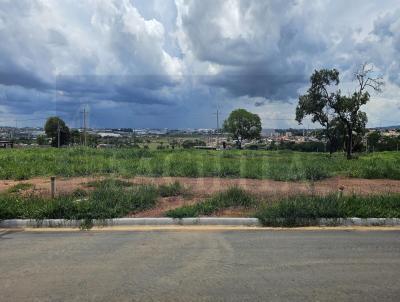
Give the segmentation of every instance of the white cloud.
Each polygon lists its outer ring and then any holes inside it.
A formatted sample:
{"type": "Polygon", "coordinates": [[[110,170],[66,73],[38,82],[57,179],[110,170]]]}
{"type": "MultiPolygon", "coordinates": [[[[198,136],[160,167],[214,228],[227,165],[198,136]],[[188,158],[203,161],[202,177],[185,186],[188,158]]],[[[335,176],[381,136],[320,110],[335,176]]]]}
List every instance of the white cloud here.
{"type": "MultiPolygon", "coordinates": [[[[351,73],[360,62],[367,61],[374,63],[388,82],[386,90],[367,107],[372,119],[382,118],[377,109],[384,104],[391,110],[381,110],[386,118],[394,119],[399,107],[395,101],[400,91],[400,5],[397,0],[370,1],[320,0],[316,1],[298,0],[279,1],[239,0],[94,0],[76,1],[34,0],[2,1],[0,4],[0,92],[7,96],[0,105],[4,114],[27,111],[45,112],[57,102],[67,112],[79,107],[85,101],[104,109],[104,99],[115,108],[115,115],[127,111],[127,103],[137,112],[147,112],[166,116],[163,105],[175,106],[173,110],[182,115],[181,119],[175,118],[178,127],[179,120],[191,121],[190,116],[211,111],[217,102],[225,102],[228,109],[240,106],[247,106],[267,119],[277,115],[291,116],[297,96],[308,84],[308,78],[314,69],[337,67],[342,73],[345,87],[351,87],[351,73]],[[55,97],[54,88],[62,92],[55,97]]],[[[163,127],[163,118],[154,118],[154,122],[163,127]]],[[[282,126],[286,122],[276,122],[282,126]]],[[[205,116],[207,123],[211,119],[205,116]]]]}

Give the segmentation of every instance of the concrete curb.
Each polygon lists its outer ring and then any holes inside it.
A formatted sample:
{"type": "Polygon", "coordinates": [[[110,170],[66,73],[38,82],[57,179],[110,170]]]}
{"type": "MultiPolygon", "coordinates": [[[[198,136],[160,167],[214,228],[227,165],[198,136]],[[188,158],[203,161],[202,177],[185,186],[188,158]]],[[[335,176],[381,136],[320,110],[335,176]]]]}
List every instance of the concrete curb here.
{"type": "MultiPolygon", "coordinates": [[[[93,226],[166,226],[183,225],[187,226],[194,225],[212,225],[235,226],[260,226],[260,221],[256,218],[223,218],[204,217],[200,218],[184,218],[180,219],[168,218],[121,218],[101,220],[93,220],[93,226]]],[[[38,220],[22,219],[11,219],[0,221],[0,228],[13,228],[60,227],[79,227],[85,222],[81,220],[51,219],[38,220]]]]}
{"type": "MultiPolygon", "coordinates": [[[[202,217],[200,218],[184,218],[180,219],[168,218],[123,218],[100,220],[93,220],[93,226],[177,226],[181,225],[188,226],[194,225],[215,226],[261,226],[261,222],[256,218],[238,218],[202,217]]],[[[400,226],[400,218],[323,218],[312,221],[314,226],[400,226]]],[[[84,224],[84,221],[80,220],[52,219],[37,220],[23,219],[11,219],[0,221],[0,228],[38,228],[42,227],[47,228],[51,227],[58,228],[68,227],[69,228],[77,228],[84,224]]]]}

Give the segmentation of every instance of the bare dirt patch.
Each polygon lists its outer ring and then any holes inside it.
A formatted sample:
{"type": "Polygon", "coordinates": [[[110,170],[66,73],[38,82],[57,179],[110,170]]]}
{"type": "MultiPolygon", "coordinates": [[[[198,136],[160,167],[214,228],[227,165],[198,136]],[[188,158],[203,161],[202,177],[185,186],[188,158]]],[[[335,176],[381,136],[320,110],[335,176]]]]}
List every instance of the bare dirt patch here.
{"type": "Polygon", "coordinates": [[[162,177],[158,178],[142,177],[137,177],[129,180],[135,183],[151,183],[156,185],[170,183],[178,181],[186,187],[190,189],[193,194],[197,196],[208,196],[217,192],[223,191],[232,186],[238,186],[252,193],[264,196],[274,196],[279,197],[290,196],[300,194],[309,194],[313,193],[322,195],[336,192],[343,185],[345,194],[364,194],[391,193],[400,193],[400,180],[374,179],[363,179],[336,177],[312,183],[303,181],[299,182],[288,182],[269,180],[248,179],[212,178],[197,178],[175,177],[162,177]]]}
{"type": "MultiPolygon", "coordinates": [[[[137,177],[124,180],[137,184],[152,184],[156,185],[172,183],[177,180],[196,196],[204,197],[227,189],[232,186],[238,186],[255,194],[281,197],[296,194],[307,194],[311,193],[320,194],[328,194],[336,191],[343,185],[345,194],[365,194],[388,193],[400,193],[400,180],[376,179],[361,179],[337,177],[314,182],[314,184],[306,181],[294,182],[289,182],[269,180],[248,179],[212,178],[163,177],[137,177]]],[[[70,193],[79,188],[84,189],[86,188],[85,184],[95,180],[103,179],[104,177],[77,177],[73,178],[58,178],[56,181],[57,193],[70,193]]],[[[29,183],[34,185],[37,190],[50,191],[50,178],[34,178],[26,181],[0,180],[0,192],[4,192],[11,187],[19,183],[29,183]]]]}
{"type": "Polygon", "coordinates": [[[203,199],[198,197],[192,198],[184,198],[181,196],[175,196],[171,197],[159,198],[157,205],[157,207],[138,213],[129,215],[129,217],[163,217],[165,213],[167,211],[187,205],[191,205],[201,201],[203,199]]]}
{"type": "MultiPolygon", "coordinates": [[[[137,177],[129,179],[123,179],[135,184],[152,184],[156,185],[172,183],[177,180],[191,193],[187,196],[180,196],[160,198],[156,208],[139,213],[130,215],[133,217],[158,217],[163,216],[166,211],[182,206],[196,203],[213,194],[227,189],[232,186],[238,186],[252,193],[260,196],[265,200],[275,201],[281,198],[288,197],[300,194],[311,194],[324,195],[337,192],[340,187],[344,187],[344,194],[356,194],[363,195],[385,193],[400,193],[400,180],[376,179],[361,179],[337,177],[314,182],[314,183],[304,181],[298,182],[286,182],[270,180],[244,179],[215,178],[160,177],[137,177]]],[[[101,179],[105,177],[77,177],[73,178],[60,178],[56,179],[57,194],[66,194],[71,193],[77,189],[91,190],[85,184],[92,181],[101,179]]],[[[50,178],[35,178],[24,181],[0,180],[0,192],[6,191],[11,187],[19,183],[29,183],[34,185],[34,191],[38,194],[50,196],[50,178]]],[[[249,214],[244,209],[227,209],[215,214],[217,216],[245,216],[249,214]]]]}

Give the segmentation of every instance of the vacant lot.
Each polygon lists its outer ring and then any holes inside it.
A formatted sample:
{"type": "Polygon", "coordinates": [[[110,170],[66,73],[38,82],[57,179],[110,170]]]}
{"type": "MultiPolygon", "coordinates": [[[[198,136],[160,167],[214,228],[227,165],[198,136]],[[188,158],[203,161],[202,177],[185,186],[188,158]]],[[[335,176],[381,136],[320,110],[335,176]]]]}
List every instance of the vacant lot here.
{"type": "Polygon", "coordinates": [[[57,181],[57,197],[51,200],[49,189],[49,180],[38,178],[27,181],[0,181],[0,219],[15,218],[30,218],[37,219],[52,218],[83,219],[89,226],[92,219],[100,219],[131,216],[142,217],[168,216],[172,217],[219,216],[228,216],[259,217],[268,225],[281,223],[276,219],[287,217],[288,221],[285,225],[310,224],[315,223],[315,218],[366,217],[400,217],[400,180],[374,180],[335,178],[313,182],[282,182],[266,180],[201,178],[158,178],[138,177],[133,179],[95,178],[70,178],[57,181]],[[305,218],[306,222],[297,222],[296,218],[305,218]]]}
{"type": "Polygon", "coordinates": [[[102,150],[77,148],[73,149],[42,149],[0,150],[0,218],[64,218],[89,220],[125,216],[148,217],[166,216],[179,217],[212,215],[223,216],[257,216],[270,220],[272,216],[289,216],[289,211],[308,219],[317,217],[337,217],[341,215],[385,217],[399,217],[400,191],[400,153],[390,152],[361,155],[356,159],[349,161],[340,154],[330,155],[319,153],[248,151],[221,151],[179,150],[151,151],[139,149],[124,149],[102,150]],[[55,200],[50,199],[50,175],[57,175],[57,196],[55,200]],[[304,212],[305,205],[312,205],[304,212]],[[283,204],[280,208],[274,204],[283,204]]]}
{"type": "MultiPolygon", "coordinates": [[[[339,188],[343,188],[344,195],[355,194],[367,195],[377,193],[400,193],[400,180],[376,179],[365,179],[338,177],[334,177],[327,179],[312,182],[308,181],[279,181],[264,179],[224,178],[205,178],[201,177],[197,178],[181,177],[142,177],[139,176],[131,178],[123,178],[124,181],[134,184],[158,185],[170,184],[177,181],[190,191],[192,196],[203,197],[207,197],[211,195],[225,190],[230,187],[236,186],[257,195],[275,199],[302,194],[310,194],[325,195],[338,192],[339,188]]],[[[22,188],[26,190],[32,190],[41,195],[50,196],[50,177],[40,177],[27,180],[0,180],[0,192],[13,191],[22,188]]],[[[56,181],[57,193],[62,194],[69,194],[78,189],[88,189],[87,183],[108,178],[102,177],[68,177],[70,178],[59,177],[56,181]]]]}
{"type": "Polygon", "coordinates": [[[306,153],[283,151],[252,151],[232,150],[228,151],[174,150],[167,150],[151,151],[143,149],[115,149],[105,150],[78,148],[58,149],[49,149],[28,149],[0,150],[0,179],[29,179],[34,177],[55,175],[67,177],[78,176],[109,175],[125,177],[141,176],[202,177],[240,178],[261,179],[270,179],[282,181],[307,180],[317,180],[337,176],[341,176],[371,179],[400,179],[400,152],[386,152],[360,155],[358,159],[349,161],[344,158],[343,154],[335,154],[331,156],[321,153],[306,153]]]}

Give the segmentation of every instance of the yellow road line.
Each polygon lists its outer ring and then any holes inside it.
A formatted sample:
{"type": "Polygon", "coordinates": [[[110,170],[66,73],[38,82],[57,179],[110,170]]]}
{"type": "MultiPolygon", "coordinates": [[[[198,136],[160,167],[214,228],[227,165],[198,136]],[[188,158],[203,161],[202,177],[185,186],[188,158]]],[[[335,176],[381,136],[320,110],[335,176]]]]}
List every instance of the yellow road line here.
{"type": "Polygon", "coordinates": [[[258,227],[234,226],[152,226],[116,226],[94,227],[89,230],[82,230],[78,228],[35,228],[13,229],[2,229],[0,233],[12,231],[13,232],[17,231],[34,232],[81,232],[85,231],[90,232],[102,232],[125,231],[190,231],[256,231],[400,231],[400,226],[386,226],[382,227],[378,226],[349,226],[327,227],[308,227],[286,228],[258,227]]]}

